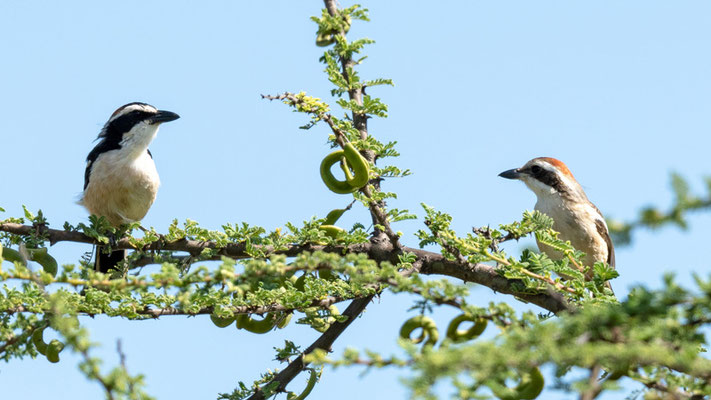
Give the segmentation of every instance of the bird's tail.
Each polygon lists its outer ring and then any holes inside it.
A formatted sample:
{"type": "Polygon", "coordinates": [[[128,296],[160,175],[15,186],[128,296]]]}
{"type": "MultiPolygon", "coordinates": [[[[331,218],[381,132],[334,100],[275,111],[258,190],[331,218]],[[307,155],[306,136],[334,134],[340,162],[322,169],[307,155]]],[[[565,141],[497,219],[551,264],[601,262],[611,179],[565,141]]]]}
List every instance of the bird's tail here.
{"type": "Polygon", "coordinates": [[[99,247],[97,254],[95,265],[95,269],[100,272],[105,273],[109,272],[112,270],[118,270],[117,265],[118,263],[126,258],[126,250],[118,250],[107,253],[103,252],[99,247]]]}

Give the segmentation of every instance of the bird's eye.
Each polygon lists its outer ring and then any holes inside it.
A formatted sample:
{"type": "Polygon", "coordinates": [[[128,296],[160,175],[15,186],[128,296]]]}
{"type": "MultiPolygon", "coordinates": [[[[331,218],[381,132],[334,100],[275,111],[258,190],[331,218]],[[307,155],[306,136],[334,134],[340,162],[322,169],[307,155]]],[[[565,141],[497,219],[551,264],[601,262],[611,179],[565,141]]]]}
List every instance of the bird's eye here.
{"type": "Polygon", "coordinates": [[[536,165],[535,165],[531,167],[531,172],[535,174],[537,174],[541,172],[542,168],[536,165]]]}

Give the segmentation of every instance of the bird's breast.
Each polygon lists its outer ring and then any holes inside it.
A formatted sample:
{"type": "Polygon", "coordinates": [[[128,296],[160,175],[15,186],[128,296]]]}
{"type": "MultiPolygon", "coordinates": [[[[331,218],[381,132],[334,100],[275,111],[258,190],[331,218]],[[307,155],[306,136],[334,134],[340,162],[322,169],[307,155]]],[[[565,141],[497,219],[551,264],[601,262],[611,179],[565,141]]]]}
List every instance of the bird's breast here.
{"type": "Polygon", "coordinates": [[[147,152],[142,153],[139,157],[132,159],[124,156],[120,150],[106,152],[99,156],[93,163],[88,184],[80,202],[93,214],[106,217],[114,225],[138,221],[142,219],[155,200],[160,182],[154,162],[147,152]]]}
{"type": "MultiPolygon", "coordinates": [[[[591,207],[584,204],[574,204],[563,200],[547,199],[543,202],[537,202],[535,209],[551,217],[554,221],[553,229],[560,233],[559,239],[570,242],[577,249],[586,253],[584,264],[590,266],[598,261],[605,261],[607,257],[607,245],[598,233],[595,221],[599,217],[592,212],[596,211],[591,207]]],[[[564,255],[539,243],[539,249],[553,259],[560,259],[564,255]]]]}

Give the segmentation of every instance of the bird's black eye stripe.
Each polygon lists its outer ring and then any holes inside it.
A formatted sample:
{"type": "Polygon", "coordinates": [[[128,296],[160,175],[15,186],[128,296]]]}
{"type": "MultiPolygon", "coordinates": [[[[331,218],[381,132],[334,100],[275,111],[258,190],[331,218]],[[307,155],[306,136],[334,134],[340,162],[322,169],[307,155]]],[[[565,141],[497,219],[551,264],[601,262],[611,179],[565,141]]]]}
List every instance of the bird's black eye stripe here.
{"type": "Polygon", "coordinates": [[[134,110],[113,120],[104,128],[105,132],[105,138],[121,141],[123,134],[130,130],[137,124],[149,118],[155,114],[138,110],[134,110]]]}
{"type": "Polygon", "coordinates": [[[536,179],[544,184],[549,186],[560,192],[564,191],[565,187],[560,179],[555,172],[546,169],[536,165],[530,167],[530,174],[536,179]]]}

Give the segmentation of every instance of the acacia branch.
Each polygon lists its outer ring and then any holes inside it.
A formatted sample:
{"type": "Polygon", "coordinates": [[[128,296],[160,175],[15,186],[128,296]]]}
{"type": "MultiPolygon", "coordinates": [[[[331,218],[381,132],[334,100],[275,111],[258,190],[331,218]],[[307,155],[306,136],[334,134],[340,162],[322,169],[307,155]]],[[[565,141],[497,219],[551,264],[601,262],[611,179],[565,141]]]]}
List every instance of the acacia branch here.
{"type": "MultiPolygon", "coordinates": [[[[555,313],[571,309],[563,295],[554,291],[543,293],[521,293],[518,289],[520,281],[507,279],[500,274],[496,267],[480,263],[474,264],[464,261],[449,260],[441,254],[419,249],[404,247],[400,250],[394,249],[389,241],[377,236],[371,243],[352,244],[347,246],[337,245],[292,244],[279,249],[269,246],[252,245],[266,255],[284,255],[291,257],[307,252],[319,251],[342,254],[349,253],[364,253],[374,260],[380,262],[386,261],[394,263],[399,263],[398,256],[404,253],[413,253],[417,258],[418,272],[427,275],[444,275],[460,279],[465,282],[478,283],[500,293],[513,295],[520,299],[555,313]]],[[[219,260],[223,255],[235,259],[246,259],[253,257],[246,252],[246,243],[232,243],[219,248],[214,242],[185,239],[169,242],[161,240],[151,243],[140,249],[133,246],[128,238],[121,238],[112,249],[158,250],[182,251],[197,255],[205,249],[215,249],[218,253],[210,260],[219,260]]],[[[92,244],[101,244],[95,239],[80,232],[50,229],[46,227],[40,227],[39,233],[47,238],[50,243],[55,243],[65,241],[92,244]]],[[[0,230],[18,235],[31,235],[36,233],[36,227],[12,223],[1,223],[0,230]]]]}
{"type": "Polygon", "coordinates": [[[6,352],[6,350],[14,345],[19,342],[23,342],[34,333],[34,331],[38,329],[42,329],[48,326],[48,322],[43,320],[36,324],[32,325],[28,325],[20,334],[9,337],[4,344],[0,345],[0,355],[6,352]]]}
{"type": "MultiPolygon", "coordinates": [[[[361,297],[347,298],[336,296],[329,296],[322,299],[314,300],[306,306],[297,308],[288,307],[278,304],[259,306],[237,306],[229,308],[235,315],[240,314],[263,314],[271,312],[292,312],[303,308],[316,307],[325,309],[334,304],[354,299],[361,297]]],[[[136,314],[157,318],[163,316],[184,316],[209,315],[213,313],[214,307],[205,307],[197,311],[191,312],[172,307],[160,308],[146,308],[142,310],[137,310],[136,314]]],[[[17,306],[0,311],[7,314],[22,313],[45,313],[42,311],[38,311],[30,310],[23,306],[17,306]]],[[[96,314],[85,313],[87,315],[92,316],[96,314]]]]}
{"type": "MultiPolygon", "coordinates": [[[[280,392],[285,391],[287,386],[308,364],[303,360],[303,355],[311,353],[317,349],[330,351],[333,343],[353,321],[357,317],[362,313],[374,296],[363,298],[354,300],[341,315],[349,317],[343,322],[332,323],[328,330],[324,333],[304,351],[305,352],[289,363],[287,367],[281,371],[268,383],[264,386],[268,386],[272,382],[280,382],[275,391],[280,392]]],[[[247,400],[261,400],[265,399],[265,395],[259,387],[247,400]]]]}
{"type": "Polygon", "coordinates": [[[593,400],[597,398],[603,389],[599,377],[601,370],[600,366],[596,364],[590,370],[588,381],[588,389],[583,392],[580,397],[580,400],[593,400]]]}

